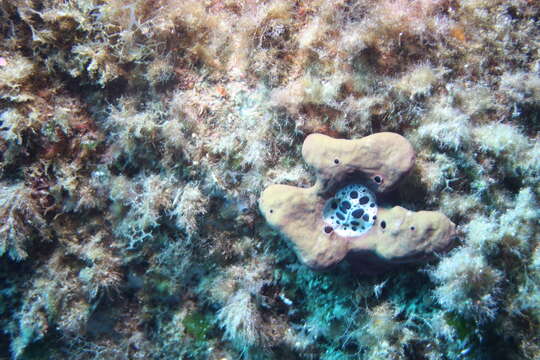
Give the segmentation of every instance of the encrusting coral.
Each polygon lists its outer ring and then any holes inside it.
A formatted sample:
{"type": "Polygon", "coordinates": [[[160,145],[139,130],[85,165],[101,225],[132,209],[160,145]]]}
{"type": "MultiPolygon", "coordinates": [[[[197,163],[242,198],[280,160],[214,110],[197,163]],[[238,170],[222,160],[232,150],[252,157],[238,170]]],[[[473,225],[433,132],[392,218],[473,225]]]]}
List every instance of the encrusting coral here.
{"type": "Polygon", "coordinates": [[[398,134],[385,132],[354,140],[336,139],[320,134],[312,134],[305,139],[302,150],[304,160],[315,168],[318,181],[309,189],[285,185],[271,185],[262,193],[259,204],[261,211],[268,223],[279,230],[294,243],[296,252],[302,261],[312,268],[324,269],[337,264],[349,254],[361,256],[359,260],[377,265],[388,263],[418,262],[431,258],[437,253],[446,251],[451,247],[456,234],[454,224],[440,212],[427,211],[413,212],[398,206],[389,209],[383,208],[378,209],[374,196],[366,187],[358,184],[365,184],[376,193],[383,194],[394,188],[410,171],[414,163],[415,153],[410,143],[398,134]],[[326,215],[328,207],[335,209],[326,215]]]}

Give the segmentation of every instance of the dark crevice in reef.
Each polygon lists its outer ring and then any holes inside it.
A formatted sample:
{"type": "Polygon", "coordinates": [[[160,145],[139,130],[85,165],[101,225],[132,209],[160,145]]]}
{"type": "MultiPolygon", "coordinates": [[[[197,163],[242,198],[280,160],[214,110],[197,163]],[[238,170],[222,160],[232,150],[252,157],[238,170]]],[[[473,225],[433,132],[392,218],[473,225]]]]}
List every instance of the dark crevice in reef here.
{"type": "Polygon", "coordinates": [[[64,337],[61,332],[54,328],[50,329],[45,337],[29,344],[25,349],[21,357],[19,357],[26,360],[57,359],[62,357],[61,352],[69,347],[69,340],[64,337]]]}
{"type": "Polygon", "coordinates": [[[522,170],[518,168],[514,170],[516,170],[516,174],[512,176],[508,174],[507,173],[508,176],[503,177],[502,181],[502,185],[516,195],[522,187],[523,185],[523,179],[519,174],[522,170]]]}
{"type": "Polygon", "coordinates": [[[61,79],[66,89],[88,107],[88,111],[93,114],[96,119],[103,117],[102,110],[109,104],[113,104],[122,96],[126,96],[129,82],[125,77],[118,77],[108,82],[105,86],[101,86],[93,80],[89,78],[87,73],[83,73],[81,77],[73,77],[60,69],[56,69],[55,76],[61,79]]]}
{"type": "Polygon", "coordinates": [[[533,137],[537,135],[540,130],[540,105],[536,103],[526,103],[524,104],[516,105],[520,114],[517,119],[523,127],[523,131],[529,136],[533,137]]]}
{"type": "MultiPolygon", "coordinates": [[[[27,262],[19,262],[12,260],[5,255],[0,258],[0,328],[7,329],[15,325],[12,321],[19,310],[23,299],[22,298],[25,288],[31,284],[31,279],[38,264],[31,264],[27,262]]],[[[10,348],[10,344],[12,340],[7,331],[0,331],[0,358],[11,359],[10,348]]]]}

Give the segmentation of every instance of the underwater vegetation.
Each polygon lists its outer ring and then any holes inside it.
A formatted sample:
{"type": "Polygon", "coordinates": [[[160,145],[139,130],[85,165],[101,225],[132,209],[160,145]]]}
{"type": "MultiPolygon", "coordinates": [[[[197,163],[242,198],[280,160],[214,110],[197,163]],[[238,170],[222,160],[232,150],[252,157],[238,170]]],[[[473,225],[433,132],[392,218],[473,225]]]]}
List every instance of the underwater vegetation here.
{"type": "Polygon", "coordinates": [[[528,0],[153,0],[0,0],[0,358],[13,360],[58,359],[220,359],[403,359],[442,360],[465,359],[540,359],[540,3],[528,0]],[[428,263],[406,264],[373,275],[356,271],[354,263],[344,262],[321,273],[300,262],[290,243],[268,224],[259,210],[258,197],[272,184],[309,188],[319,174],[302,159],[302,144],[309,134],[318,133],[340,139],[360,139],[379,132],[395,132],[409,141],[417,157],[406,178],[383,195],[376,194],[378,209],[398,205],[420,214],[422,210],[442,213],[455,225],[459,240],[451,251],[438,253],[428,263]]]}

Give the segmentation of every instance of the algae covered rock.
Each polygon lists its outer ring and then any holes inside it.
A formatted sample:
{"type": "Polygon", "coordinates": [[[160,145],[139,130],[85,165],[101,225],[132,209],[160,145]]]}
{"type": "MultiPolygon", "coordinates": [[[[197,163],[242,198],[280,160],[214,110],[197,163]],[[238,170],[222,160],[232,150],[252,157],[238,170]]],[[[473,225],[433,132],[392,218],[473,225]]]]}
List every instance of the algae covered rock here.
{"type": "Polygon", "coordinates": [[[359,139],[353,140],[336,139],[320,134],[312,134],[305,139],[302,151],[304,159],[316,170],[317,181],[310,189],[284,185],[271,185],[262,192],[259,202],[259,207],[267,222],[291,241],[298,256],[307,265],[316,269],[328,268],[340,262],[348,255],[356,255],[355,262],[370,264],[376,267],[390,264],[425,261],[430,259],[437,253],[445,251],[450,248],[455,237],[455,225],[444,215],[438,212],[428,211],[413,212],[398,206],[388,209],[378,207],[376,196],[392,189],[408,174],[414,164],[415,154],[411,144],[403,137],[394,133],[379,133],[359,139]]]}

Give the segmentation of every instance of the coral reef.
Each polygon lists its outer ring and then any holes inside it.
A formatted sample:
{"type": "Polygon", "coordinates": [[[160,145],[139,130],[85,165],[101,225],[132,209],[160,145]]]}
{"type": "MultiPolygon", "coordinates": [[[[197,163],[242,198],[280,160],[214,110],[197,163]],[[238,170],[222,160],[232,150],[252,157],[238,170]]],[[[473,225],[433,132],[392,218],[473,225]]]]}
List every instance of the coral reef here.
{"type": "MultiPolygon", "coordinates": [[[[415,155],[409,142],[395,133],[377,133],[361,139],[351,140],[336,139],[320,134],[308,135],[302,148],[303,158],[316,169],[317,177],[316,183],[308,189],[285,185],[271,185],[262,192],[259,204],[262,213],[268,222],[286,236],[293,244],[300,259],[309,266],[316,269],[323,269],[336,265],[350,253],[357,255],[355,261],[362,263],[400,263],[426,260],[449,249],[455,237],[455,225],[441,213],[425,211],[415,213],[400,207],[378,208],[375,197],[368,188],[357,183],[369,184],[373,191],[382,194],[393,188],[412,169],[415,155]]],[[[363,264],[366,269],[370,266],[363,264]]]]}
{"type": "MultiPolygon", "coordinates": [[[[0,358],[13,360],[178,359],[413,359],[417,360],[492,359],[540,359],[540,207],[540,5],[537,1],[503,0],[155,0],[9,0],[0,3],[0,358]],[[366,178],[379,210],[398,204],[419,214],[423,210],[443,213],[456,225],[460,240],[452,251],[426,263],[402,264],[396,269],[369,276],[352,272],[355,262],[344,261],[325,273],[306,267],[259,212],[257,200],[270,183],[310,188],[316,178],[302,159],[302,143],[309,134],[318,133],[341,139],[360,139],[379,132],[396,132],[410,141],[417,155],[407,177],[388,172],[382,193],[366,178]]],[[[312,156],[307,164],[331,172],[334,158],[312,156]]]]}

